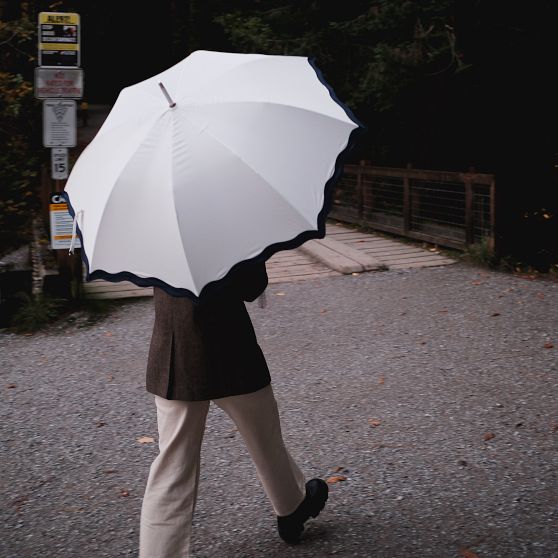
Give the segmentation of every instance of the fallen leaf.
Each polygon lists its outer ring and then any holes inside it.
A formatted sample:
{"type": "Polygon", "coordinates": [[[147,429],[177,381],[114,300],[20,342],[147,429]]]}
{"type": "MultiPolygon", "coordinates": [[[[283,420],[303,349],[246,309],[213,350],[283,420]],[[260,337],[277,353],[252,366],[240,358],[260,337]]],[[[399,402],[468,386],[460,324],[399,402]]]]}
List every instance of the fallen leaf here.
{"type": "Polygon", "coordinates": [[[120,496],[125,497],[129,496],[130,494],[128,490],[122,489],[120,491],[120,496]]]}
{"type": "Polygon", "coordinates": [[[69,513],[76,513],[83,512],[84,510],[84,508],[76,506],[67,506],[62,508],[61,509],[61,510],[69,513]]]}
{"type": "Polygon", "coordinates": [[[142,444],[148,443],[152,443],[155,441],[153,437],[147,436],[142,436],[136,439],[137,441],[138,442],[142,444]]]}
{"type": "Polygon", "coordinates": [[[335,475],[326,479],[326,482],[329,484],[334,484],[340,482],[342,482],[347,480],[347,477],[343,475],[335,475]]]}
{"type": "Polygon", "coordinates": [[[381,376],[380,377],[378,381],[379,386],[380,385],[384,384],[385,379],[383,375],[381,376]]]}
{"type": "Polygon", "coordinates": [[[114,380],[114,376],[112,375],[107,375],[107,381],[110,382],[114,380]]]}
{"type": "Polygon", "coordinates": [[[321,309],[320,312],[322,314],[327,313],[327,309],[321,309]]]}
{"type": "Polygon", "coordinates": [[[97,421],[96,425],[97,427],[101,427],[106,425],[107,424],[101,421],[97,421]]]}
{"type": "Polygon", "coordinates": [[[476,280],[472,281],[471,280],[471,284],[476,285],[481,285],[482,283],[482,281],[476,280]]]}
{"type": "Polygon", "coordinates": [[[495,436],[496,435],[491,432],[486,432],[483,437],[484,441],[487,441],[495,437],[495,436]]]}
{"type": "Polygon", "coordinates": [[[332,469],[332,472],[336,473],[344,470],[344,467],[342,466],[337,466],[332,469]]]}
{"type": "Polygon", "coordinates": [[[28,502],[30,498],[26,495],[22,495],[15,499],[11,502],[15,507],[15,508],[18,514],[19,512],[20,514],[22,506],[28,502]]]}
{"type": "Polygon", "coordinates": [[[547,341],[544,345],[544,348],[547,349],[551,349],[555,346],[552,343],[548,342],[547,341]]]}
{"type": "Polygon", "coordinates": [[[379,419],[369,419],[368,422],[370,426],[376,427],[380,425],[381,424],[381,420],[379,419]]]}
{"type": "Polygon", "coordinates": [[[107,336],[112,336],[112,333],[110,332],[105,332],[104,335],[107,336]]]}
{"type": "Polygon", "coordinates": [[[104,474],[112,474],[118,472],[117,469],[108,469],[103,471],[104,474]]]}
{"type": "Polygon", "coordinates": [[[466,548],[460,548],[459,551],[459,553],[462,557],[467,558],[478,558],[478,555],[474,552],[466,548]]]}
{"type": "Polygon", "coordinates": [[[541,300],[545,298],[545,297],[544,293],[538,293],[536,294],[537,298],[541,299],[541,300]]]}

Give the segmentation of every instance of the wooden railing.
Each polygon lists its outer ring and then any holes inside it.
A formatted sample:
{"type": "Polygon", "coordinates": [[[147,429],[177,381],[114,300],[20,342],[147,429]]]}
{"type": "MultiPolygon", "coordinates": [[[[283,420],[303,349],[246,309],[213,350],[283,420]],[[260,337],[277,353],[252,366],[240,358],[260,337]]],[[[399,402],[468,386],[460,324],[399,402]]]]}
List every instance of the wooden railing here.
{"type": "Polygon", "coordinates": [[[423,170],[408,168],[375,167],[363,160],[359,165],[349,164],[344,166],[344,174],[335,191],[330,216],[335,219],[366,226],[408,237],[458,249],[465,249],[470,245],[485,241],[492,252],[495,247],[495,181],[493,175],[470,172],[465,173],[423,170]]]}

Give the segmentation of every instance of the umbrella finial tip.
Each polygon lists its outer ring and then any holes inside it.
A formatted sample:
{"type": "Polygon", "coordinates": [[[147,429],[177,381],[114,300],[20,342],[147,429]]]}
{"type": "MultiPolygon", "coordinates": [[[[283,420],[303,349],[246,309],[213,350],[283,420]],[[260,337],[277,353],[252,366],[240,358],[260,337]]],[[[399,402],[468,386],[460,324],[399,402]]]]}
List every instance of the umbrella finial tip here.
{"type": "Polygon", "coordinates": [[[168,93],[165,87],[162,82],[158,82],[159,87],[160,85],[161,90],[168,102],[170,108],[175,108],[176,104],[172,99],[168,93]]]}

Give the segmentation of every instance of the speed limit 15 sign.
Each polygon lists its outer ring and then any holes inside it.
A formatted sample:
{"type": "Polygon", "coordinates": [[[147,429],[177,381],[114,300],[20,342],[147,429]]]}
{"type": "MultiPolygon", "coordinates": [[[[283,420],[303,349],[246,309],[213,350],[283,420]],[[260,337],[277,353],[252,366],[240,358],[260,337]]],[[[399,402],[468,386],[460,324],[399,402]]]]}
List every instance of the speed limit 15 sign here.
{"type": "Polygon", "coordinates": [[[51,159],[52,179],[59,180],[68,179],[68,148],[51,148],[51,159]]]}

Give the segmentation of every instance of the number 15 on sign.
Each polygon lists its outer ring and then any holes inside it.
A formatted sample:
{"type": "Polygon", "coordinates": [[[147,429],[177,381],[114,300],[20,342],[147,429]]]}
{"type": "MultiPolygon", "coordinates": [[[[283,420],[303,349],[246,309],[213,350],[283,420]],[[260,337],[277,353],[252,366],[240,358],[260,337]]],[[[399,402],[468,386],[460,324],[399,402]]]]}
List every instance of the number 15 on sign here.
{"type": "Polygon", "coordinates": [[[52,179],[59,180],[68,179],[68,148],[51,148],[51,159],[52,179]]]}

